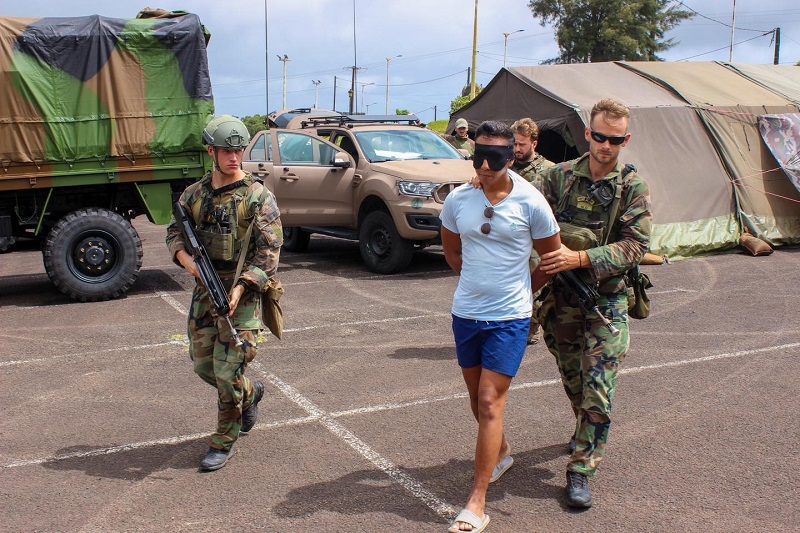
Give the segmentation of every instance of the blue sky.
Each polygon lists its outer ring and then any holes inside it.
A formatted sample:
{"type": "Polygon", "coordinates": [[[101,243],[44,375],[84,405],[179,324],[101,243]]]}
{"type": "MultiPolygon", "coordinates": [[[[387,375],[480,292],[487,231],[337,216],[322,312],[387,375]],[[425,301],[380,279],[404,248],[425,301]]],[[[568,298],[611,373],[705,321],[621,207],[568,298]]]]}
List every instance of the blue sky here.
{"type": "MultiPolygon", "coordinates": [[[[169,0],[151,6],[196,12],[211,33],[209,60],[217,113],[243,116],[263,113],[283,107],[283,64],[277,57],[287,55],[286,99],[288,107],[312,107],[317,99],[320,108],[332,108],[335,81],[337,110],[347,110],[352,65],[358,64],[357,111],[383,114],[386,106],[386,73],[389,62],[389,113],[398,108],[416,112],[424,122],[447,118],[451,101],[468,81],[467,70],[472,63],[474,0],[241,0],[234,2],[199,0],[177,2],[169,0]]],[[[667,34],[679,44],[662,55],[669,61],[728,61],[732,32],[734,37],[733,62],[773,63],[774,43],[762,33],[781,27],[780,64],[793,64],[800,60],[800,4],[796,0],[736,1],[736,30],[731,31],[734,0],[683,0],[684,5],[701,14],[667,34]]],[[[525,0],[478,0],[477,82],[485,86],[503,65],[504,55],[508,67],[535,65],[557,54],[553,31],[533,18],[525,0]]],[[[101,15],[132,19],[145,4],[140,0],[77,0],[55,3],[50,0],[27,0],[23,2],[5,2],[0,15],[22,17],[101,15]]]]}

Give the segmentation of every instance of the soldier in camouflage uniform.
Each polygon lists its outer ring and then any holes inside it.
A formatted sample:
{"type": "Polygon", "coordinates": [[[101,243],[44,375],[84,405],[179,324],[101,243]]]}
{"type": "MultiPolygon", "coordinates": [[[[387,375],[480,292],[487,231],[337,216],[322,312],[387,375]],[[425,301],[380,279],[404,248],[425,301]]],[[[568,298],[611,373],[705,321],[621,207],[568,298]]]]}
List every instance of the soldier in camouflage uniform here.
{"type": "Polygon", "coordinates": [[[591,507],[588,478],[594,475],[605,452],[610,426],[610,414],[620,365],[629,347],[628,304],[624,274],[638,263],[648,249],[651,230],[650,196],[646,183],[628,166],[623,167],[618,160],[619,152],[630,140],[628,108],[610,98],[596,103],[591,112],[590,127],[584,129],[590,152],[575,160],[560,164],[545,172],[542,178],[542,192],[553,208],[560,223],[563,246],[561,250],[542,255],[540,269],[548,274],[577,269],[580,277],[596,286],[600,295],[598,307],[620,332],[615,337],[598,316],[582,311],[572,293],[555,281],[543,290],[539,319],[543,326],[545,342],[557,361],[563,384],[577,420],[567,470],[567,504],[573,507],[591,507]],[[569,237],[571,224],[578,228],[589,228],[597,243],[585,249],[569,237]]]}
{"type": "Polygon", "coordinates": [[[463,118],[459,118],[456,122],[455,127],[455,135],[451,135],[447,134],[442,136],[444,139],[457,149],[463,149],[467,151],[470,156],[474,155],[475,142],[468,135],[468,124],[467,120],[463,118]]]}
{"type": "Polygon", "coordinates": [[[256,423],[259,402],[264,394],[264,385],[244,376],[245,369],[256,355],[257,333],[262,326],[260,319],[260,297],[277,270],[282,237],[279,211],[272,193],[249,173],[241,169],[241,157],[250,137],[245,125],[233,116],[223,116],[211,121],[203,132],[203,139],[214,162],[214,169],[184,191],[179,200],[195,223],[198,238],[202,241],[223,284],[229,293],[232,320],[242,342],[241,347],[235,344],[227,321],[217,315],[192,256],[186,252],[180,230],[174,219],[168,227],[166,242],[174,261],[196,278],[188,320],[188,335],[194,370],[202,379],[218,390],[218,418],[216,431],[212,436],[208,453],[201,463],[202,470],[215,470],[224,466],[239,435],[249,432],[256,423]],[[234,280],[240,251],[246,254],[242,274],[234,280]],[[244,242],[245,235],[252,222],[252,230],[248,242],[244,242]]]}
{"type": "Polygon", "coordinates": [[[529,118],[523,118],[513,123],[511,128],[515,135],[514,153],[515,159],[511,169],[538,188],[540,188],[541,176],[543,171],[555,165],[555,163],[551,162],[535,151],[538,143],[539,129],[535,121],[529,118]]]}
{"type": "MultiPolygon", "coordinates": [[[[516,121],[510,126],[515,135],[514,153],[515,159],[511,169],[540,190],[541,176],[543,171],[555,165],[555,163],[551,162],[535,151],[538,143],[539,129],[537,123],[530,118],[524,118],[516,121]]],[[[538,343],[541,338],[540,323],[535,319],[539,292],[533,294],[534,300],[534,315],[531,321],[527,344],[532,345],[538,343]]],[[[532,272],[538,264],[538,255],[533,250],[530,264],[532,272]]]]}

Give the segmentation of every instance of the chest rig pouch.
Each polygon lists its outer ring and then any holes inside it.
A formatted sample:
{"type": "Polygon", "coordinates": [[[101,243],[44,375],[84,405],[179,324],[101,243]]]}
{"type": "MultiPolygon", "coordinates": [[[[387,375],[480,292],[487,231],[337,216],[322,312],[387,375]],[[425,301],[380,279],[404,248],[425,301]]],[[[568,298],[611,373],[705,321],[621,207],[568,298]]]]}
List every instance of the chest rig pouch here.
{"type": "Polygon", "coordinates": [[[574,174],[570,173],[564,194],[556,207],[556,218],[561,229],[561,240],[564,245],[575,251],[585,250],[596,247],[607,241],[610,223],[609,218],[609,207],[613,202],[616,193],[614,184],[606,180],[590,184],[587,180],[577,180],[574,174]],[[573,187],[575,181],[579,184],[573,187]]]}
{"type": "Polygon", "coordinates": [[[244,196],[236,190],[245,184],[241,180],[233,184],[214,190],[208,182],[201,199],[197,204],[197,213],[192,212],[195,219],[200,221],[196,229],[197,236],[205,248],[212,261],[224,263],[233,262],[238,256],[237,242],[238,226],[238,207],[244,196]],[[234,194],[226,194],[234,190],[234,194]]]}

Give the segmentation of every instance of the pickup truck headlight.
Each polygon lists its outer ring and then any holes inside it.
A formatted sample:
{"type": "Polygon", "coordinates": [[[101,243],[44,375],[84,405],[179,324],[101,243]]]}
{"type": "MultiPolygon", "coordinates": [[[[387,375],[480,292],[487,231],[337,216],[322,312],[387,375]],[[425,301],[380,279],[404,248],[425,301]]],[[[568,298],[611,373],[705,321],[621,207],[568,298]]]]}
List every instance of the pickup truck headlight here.
{"type": "Polygon", "coordinates": [[[439,184],[428,182],[420,182],[400,181],[398,183],[398,187],[401,194],[409,196],[424,197],[432,197],[434,193],[439,186],[439,184]]]}

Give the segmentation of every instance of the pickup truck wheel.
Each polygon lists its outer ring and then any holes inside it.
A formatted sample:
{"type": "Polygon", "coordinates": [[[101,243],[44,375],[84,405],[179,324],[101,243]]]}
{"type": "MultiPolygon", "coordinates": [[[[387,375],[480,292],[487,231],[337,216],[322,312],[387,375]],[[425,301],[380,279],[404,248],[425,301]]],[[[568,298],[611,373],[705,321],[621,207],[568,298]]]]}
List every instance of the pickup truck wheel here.
{"type": "Polygon", "coordinates": [[[283,227],[283,249],[284,249],[290,252],[302,252],[306,251],[309,245],[311,234],[308,232],[297,227],[283,227]]]}
{"type": "Polygon", "coordinates": [[[384,211],[376,211],[369,214],[363,222],[359,232],[359,242],[362,258],[369,270],[382,274],[389,274],[398,272],[406,268],[411,261],[413,254],[413,243],[400,236],[390,215],[384,211]]]}
{"type": "Polygon", "coordinates": [[[99,301],[119,297],[132,286],[138,276],[142,263],[143,250],[140,238],[130,222],[114,212],[98,208],[85,208],[69,213],[56,223],[47,236],[43,251],[44,266],[49,277],[60,290],[72,298],[81,301],[99,301]]]}

